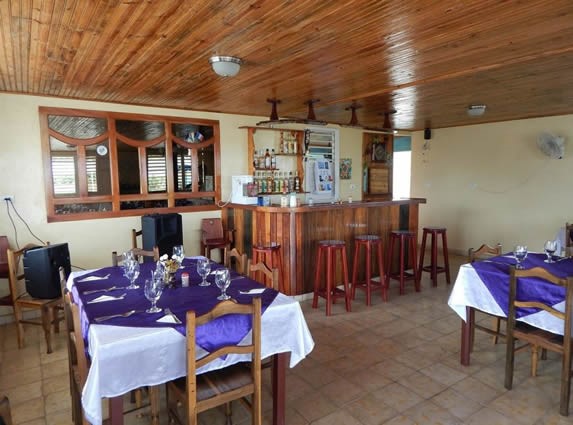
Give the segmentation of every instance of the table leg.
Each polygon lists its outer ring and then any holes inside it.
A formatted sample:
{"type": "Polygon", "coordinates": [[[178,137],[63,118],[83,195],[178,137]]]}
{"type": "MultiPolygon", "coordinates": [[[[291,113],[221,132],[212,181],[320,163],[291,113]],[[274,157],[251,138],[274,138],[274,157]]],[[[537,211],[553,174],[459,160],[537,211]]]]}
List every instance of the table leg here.
{"type": "Polygon", "coordinates": [[[273,356],[272,378],[273,398],[273,425],[285,425],[286,423],[285,417],[286,397],[286,365],[288,357],[288,353],[280,353],[273,356]]]}
{"type": "Polygon", "coordinates": [[[461,364],[465,366],[469,366],[470,362],[471,335],[471,330],[474,319],[473,308],[471,307],[466,307],[466,320],[461,320],[461,349],[460,360],[461,364]]]}
{"type": "Polygon", "coordinates": [[[119,396],[115,397],[109,399],[109,409],[110,425],[123,425],[123,396],[119,396]]]}

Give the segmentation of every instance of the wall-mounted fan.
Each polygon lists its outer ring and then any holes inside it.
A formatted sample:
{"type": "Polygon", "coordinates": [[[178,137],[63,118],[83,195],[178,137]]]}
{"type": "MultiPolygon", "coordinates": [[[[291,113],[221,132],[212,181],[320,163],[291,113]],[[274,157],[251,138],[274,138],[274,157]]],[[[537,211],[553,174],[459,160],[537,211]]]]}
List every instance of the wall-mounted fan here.
{"type": "Polygon", "coordinates": [[[564,155],[564,138],[559,136],[554,135],[548,132],[542,132],[538,137],[537,141],[537,145],[542,152],[549,157],[555,159],[562,159],[564,155]]]}

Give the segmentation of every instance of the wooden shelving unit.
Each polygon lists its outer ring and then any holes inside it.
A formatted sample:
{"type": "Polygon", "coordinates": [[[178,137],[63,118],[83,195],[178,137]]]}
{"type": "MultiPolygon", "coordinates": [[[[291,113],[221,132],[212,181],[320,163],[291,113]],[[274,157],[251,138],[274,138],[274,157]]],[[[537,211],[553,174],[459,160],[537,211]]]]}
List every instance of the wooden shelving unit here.
{"type": "Polygon", "coordinates": [[[393,168],[392,164],[393,148],[393,135],[377,133],[363,132],[362,154],[362,194],[363,200],[383,200],[392,199],[392,180],[393,168]]]}

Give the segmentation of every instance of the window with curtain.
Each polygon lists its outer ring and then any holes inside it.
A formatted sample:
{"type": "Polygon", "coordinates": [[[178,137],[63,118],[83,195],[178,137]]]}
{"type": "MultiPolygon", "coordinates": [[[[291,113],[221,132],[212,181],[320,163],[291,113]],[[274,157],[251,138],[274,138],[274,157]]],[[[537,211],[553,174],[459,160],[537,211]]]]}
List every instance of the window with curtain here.
{"type": "Polygon", "coordinates": [[[204,210],[215,209],[220,197],[219,154],[219,125],[218,121],[54,108],[40,108],[43,153],[48,209],[48,221],[74,220],[165,212],[204,210]]]}

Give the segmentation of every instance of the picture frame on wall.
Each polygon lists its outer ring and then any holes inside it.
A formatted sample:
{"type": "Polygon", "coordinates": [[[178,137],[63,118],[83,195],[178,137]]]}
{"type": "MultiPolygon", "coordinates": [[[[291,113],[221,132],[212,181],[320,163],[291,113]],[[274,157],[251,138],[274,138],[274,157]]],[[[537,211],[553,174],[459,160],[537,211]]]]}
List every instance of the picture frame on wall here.
{"type": "Polygon", "coordinates": [[[350,158],[343,158],[345,159],[340,159],[340,171],[339,175],[341,180],[348,180],[352,178],[352,159],[350,158]]]}

